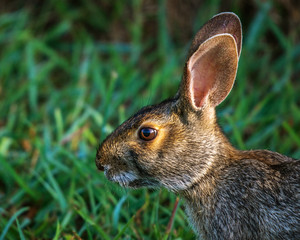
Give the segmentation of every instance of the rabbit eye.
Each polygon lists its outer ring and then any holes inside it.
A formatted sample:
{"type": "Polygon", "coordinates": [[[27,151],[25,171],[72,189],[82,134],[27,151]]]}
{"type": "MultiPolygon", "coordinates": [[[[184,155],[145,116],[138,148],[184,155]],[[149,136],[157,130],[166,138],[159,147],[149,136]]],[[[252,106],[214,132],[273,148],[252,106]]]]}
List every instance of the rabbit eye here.
{"type": "Polygon", "coordinates": [[[152,128],[148,128],[149,127],[145,128],[142,128],[139,132],[139,137],[144,140],[147,141],[153,140],[156,136],[157,134],[157,130],[152,128]]]}

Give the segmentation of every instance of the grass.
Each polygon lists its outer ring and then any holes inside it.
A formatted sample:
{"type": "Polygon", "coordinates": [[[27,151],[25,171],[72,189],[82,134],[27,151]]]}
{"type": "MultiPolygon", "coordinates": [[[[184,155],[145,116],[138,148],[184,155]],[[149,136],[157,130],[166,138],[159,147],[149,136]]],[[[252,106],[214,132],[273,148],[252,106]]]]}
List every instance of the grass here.
{"type": "MultiPolygon", "coordinates": [[[[144,189],[132,191],[123,189],[107,181],[101,172],[97,172],[94,161],[97,146],[112,130],[142,106],[160,101],[175,94],[179,84],[187,47],[176,45],[166,30],[166,1],[159,1],[157,12],[153,17],[158,24],[158,31],[154,37],[144,40],[143,23],[149,17],[142,13],[141,1],[116,2],[109,12],[92,1],[73,4],[54,0],[37,7],[33,4],[4,12],[0,16],[0,215],[0,239],[178,239],[195,239],[185,217],[182,199],[174,216],[173,229],[168,229],[176,196],[164,190],[154,191],[144,189]],[[111,30],[110,24],[120,20],[129,40],[116,42],[104,39],[111,30]],[[129,7],[133,15],[128,19],[122,15],[129,7]],[[98,30],[103,36],[97,36],[98,30]]],[[[232,4],[228,8],[238,13],[242,19],[250,19],[244,27],[244,44],[236,83],[229,97],[218,109],[220,123],[233,144],[242,149],[267,148],[300,159],[300,87],[299,72],[300,44],[296,40],[299,33],[296,29],[286,34],[275,22],[272,12],[279,10],[274,2],[256,3],[251,18],[244,13],[241,6],[232,4]]],[[[204,21],[222,9],[218,1],[206,1],[205,8],[199,10],[194,28],[198,29],[204,21]]]]}

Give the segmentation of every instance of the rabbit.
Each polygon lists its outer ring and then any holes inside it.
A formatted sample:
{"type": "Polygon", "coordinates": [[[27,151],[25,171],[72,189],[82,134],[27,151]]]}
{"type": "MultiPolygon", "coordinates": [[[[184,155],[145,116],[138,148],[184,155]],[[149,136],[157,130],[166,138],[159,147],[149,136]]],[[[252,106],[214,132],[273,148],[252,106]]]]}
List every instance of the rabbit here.
{"type": "Polygon", "coordinates": [[[192,42],[184,69],[181,85],[175,97],[164,101],[156,105],[144,107],[122,124],[104,140],[97,150],[96,163],[98,169],[104,171],[107,179],[119,183],[122,187],[137,188],[143,187],[156,188],[163,187],[181,196],[184,200],[186,213],[191,226],[200,239],[224,239],[300,239],[300,161],[274,152],[263,150],[240,151],[233,147],[224,135],[217,122],[215,109],[227,96],[231,90],[235,80],[242,43],[242,30],[240,21],[237,15],[225,12],[215,16],[206,23],[199,31],[192,42]]]}

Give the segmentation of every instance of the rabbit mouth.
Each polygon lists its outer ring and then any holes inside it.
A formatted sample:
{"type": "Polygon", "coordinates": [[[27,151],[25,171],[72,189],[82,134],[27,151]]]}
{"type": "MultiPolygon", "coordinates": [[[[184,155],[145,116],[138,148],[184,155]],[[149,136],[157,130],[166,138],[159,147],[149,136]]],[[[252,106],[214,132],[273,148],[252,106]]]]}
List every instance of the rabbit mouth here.
{"type": "Polygon", "coordinates": [[[160,186],[159,182],[155,180],[151,179],[142,179],[137,176],[134,172],[130,171],[128,172],[112,173],[111,169],[107,168],[105,168],[104,173],[108,180],[118,183],[119,185],[123,187],[134,188],[134,189],[144,187],[155,188],[160,186]]]}
{"type": "Polygon", "coordinates": [[[104,171],[104,173],[108,180],[118,183],[120,186],[125,187],[130,187],[130,184],[138,179],[138,178],[135,173],[131,171],[127,172],[124,172],[114,173],[110,170],[112,169],[106,168],[104,171]]]}

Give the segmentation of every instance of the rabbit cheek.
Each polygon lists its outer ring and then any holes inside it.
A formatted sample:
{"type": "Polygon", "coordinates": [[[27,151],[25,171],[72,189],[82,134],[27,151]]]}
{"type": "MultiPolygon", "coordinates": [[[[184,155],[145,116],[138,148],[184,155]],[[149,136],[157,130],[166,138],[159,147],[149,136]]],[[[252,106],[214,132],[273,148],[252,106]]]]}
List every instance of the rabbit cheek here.
{"type": "Polygon", "coordinates": [[[138,171],[140,176],[144,177],[148,177],[149,175],[148,171],[145,169],[139,161],[139,154],[137,154],[137,152],[131,149],[132,150],[129,150],[130,157],[132,165],[133,165],[133,169],[134,168],[138,171]]]}
{"type": "Polygon", "coordinates": [[[129,168],[133,169],[137,172],[141,179],[152,178],[152,174],[151,165],[153,164],[149,164],[151,161],[151,156],[149,156],[149,153],[145,152],[145,149],[134,146],[135,147],[131,147],[128,151],[128,157],[129,161],[128,162],[129,168]]]}

